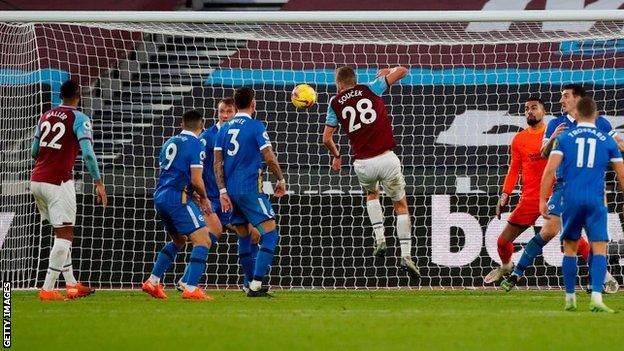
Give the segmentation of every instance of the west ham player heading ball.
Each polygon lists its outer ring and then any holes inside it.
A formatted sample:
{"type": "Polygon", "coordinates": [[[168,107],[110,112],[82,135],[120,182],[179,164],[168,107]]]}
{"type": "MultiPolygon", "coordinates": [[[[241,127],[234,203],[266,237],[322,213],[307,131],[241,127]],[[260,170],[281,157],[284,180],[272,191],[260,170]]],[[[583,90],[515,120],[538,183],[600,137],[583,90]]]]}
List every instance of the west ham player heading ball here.
{"type": "Polygon", "coordinates": [[[375,80],[367,84],[359,84],[354,69],[347,67],[342,67],[336,70],[336,83],[339,93],[330,100],[323,137],[323,142],[333,156],[332,169],[339,172],[341,165],[341,155],[332,137],[340,124],[347,134],[351,146],[354,169],[361,185],[367,193],[367,211],[375,233],[376,243],[374,254],[379,257],[384,256],[386,249],[383,221],[383,213],[379,198],[380,183],[392,200],[397,218],[397,229],[401,250],[401,268],[412,277],[419,277],[420,273],[411,256],[411,225],[405,191],[405,183],[400,160],[392,150],[396,146],[391,123],[381,96],[392,84],[406,76],[409,71],[404,67],[396,67],[379,71],[375,80]]]}

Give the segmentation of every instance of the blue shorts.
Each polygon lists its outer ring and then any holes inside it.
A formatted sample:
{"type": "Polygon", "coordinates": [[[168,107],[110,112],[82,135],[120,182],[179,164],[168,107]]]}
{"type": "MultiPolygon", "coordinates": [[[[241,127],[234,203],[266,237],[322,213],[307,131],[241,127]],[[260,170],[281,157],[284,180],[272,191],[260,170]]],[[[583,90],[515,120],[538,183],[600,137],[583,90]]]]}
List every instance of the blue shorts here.
{"type": "Polygon", "coordinates": [[[235,194],[230,195],[233,205],[230,223],[236,225],[250,223],[255,227],[261,223],[276,218],[267,195],[263,193],[248,193],[246,194],[235,194]]]}
{"type": "Polygon", "coordinates": [[[155,200],[155,205],[156,211],[167,232],[170,234],[179,235],[189,235],[201,228],[206,226],[202,213],[198,206],[193,201],[188,201],[184,204],[180,202],[164,201],[155,200]]]}
{"type": "Polygon", "coordinates": [[[561,217],[563,212],[563,202],[562,204],[563,187],[560,183],[556,183],[552,194],[549,200],[548,205],[548,214],[558,216],[556,217],[561,217]]]}
{"type": "Polygon", "coordinates": [[[218,198],[215,199],[211,198],[210,200],[213,213],[215,213],[219,219],[220,222],[222,226],[225,226],[231,223],[231,212],[223,212],[221,209],[220,199],[218,198]]]}
{"type": "Polygon", "coordinates": [[[600,200],[595,204],[588,204],[568,206],[564,206],[563,217],[563,229],[561,237],[562,240],[579,240],[583,228],[585,229],[589,241],[609,241],[607,228],[608,212],[607,208],[600,200]]]}

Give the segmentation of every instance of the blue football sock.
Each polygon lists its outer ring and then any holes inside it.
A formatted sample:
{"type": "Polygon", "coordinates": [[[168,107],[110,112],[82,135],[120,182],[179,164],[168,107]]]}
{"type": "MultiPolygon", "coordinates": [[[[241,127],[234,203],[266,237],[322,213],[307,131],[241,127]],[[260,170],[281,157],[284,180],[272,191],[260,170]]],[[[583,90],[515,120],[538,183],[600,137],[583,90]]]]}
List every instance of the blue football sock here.
{"type": "MultiPolygon", "coordinates": [[[[253,244],[252,242],[251,247],[251,257],[253,262],[253,266],[252,267],[255,267],[255,263],[257,255],[259,250],[259,245],[257,244],[253,244]]],[[[247,275],[244,275],[243,284],[244,287],[249,287],[250,280],[248,279],[247,275]]],[[[252,269],[252,274],[253,272],[253,268],[252,269]]],[[[252,278],[251,275],[250,278],[252,278]]]]}
{"type": "Polygon", "coordinates": [[[190,264],[187,263],[185,269],[183,276],[181,279],[182,284],[183,283],[187,283],[188,282],[189,270],[190,264]]]}
{"type": "Polygon", "coordinates": [[[214,248],[216,244],[217,246],[218,240],[218,239],[216,235],[212,233],[209,233],[209,235],[211,242],[211,248],[214,248]]]}
{"type": "Polygon", "coordinates": [[[577,273],[577,256],[564,256],[562,263],[563,276],[566,293],[573,293],[575,292],[577,273]]]}
{"type": "Polygon", "coordinates": [[[246,237],[238,237],[238,251],[240,264],[244,274],[245,280],[250,281],[253,277],[253,271],[254,267],[252,255],[251,250],[251,235],[247,235],[246,237]]]}
{"type": "Polygon", "coordinates": [[[536,257],[542,254],[543,248],[547,242],[543,240],[539,234],[536,234],[527,244],[521,257],[514,269],[514,273],[519,277],[523,276],[525,271],[528,266],[532,265],[536,257]]]}
{"type": "Polygon", "coordinates": [[[607,259],[605,255],[594,255],[592,260],[591,273],[591,278],[592,292],[603,292],[603,286],[607,269],[607,259]]]}
{"type": "Polygon", "coordinates": [[[187,284],[191,286],[197,286],[201,277],[205,270],[207,258],[208,258],[209,248],[205,246],[194,246],[192,249],[188,272],[189,271],[187,284]]]}
{"type": "Polygon", "coordinates": [[[161,278],[166,270],[170,267],[171,263],[175,260],[178,250],[177,246],[172,242],[168,242],[163,248],[158,255],[152,271],[152,274],[157,277],[161,278]]]}
{"type": "Polygon", "coordinates": [[[262,281],[263,278],[272,262],[275,250],[279,237],[277,229],[273,230],[262,235],[261,240],[261,246],[257,256],[256,261],[253,278],[255,280],[262,281]]]}

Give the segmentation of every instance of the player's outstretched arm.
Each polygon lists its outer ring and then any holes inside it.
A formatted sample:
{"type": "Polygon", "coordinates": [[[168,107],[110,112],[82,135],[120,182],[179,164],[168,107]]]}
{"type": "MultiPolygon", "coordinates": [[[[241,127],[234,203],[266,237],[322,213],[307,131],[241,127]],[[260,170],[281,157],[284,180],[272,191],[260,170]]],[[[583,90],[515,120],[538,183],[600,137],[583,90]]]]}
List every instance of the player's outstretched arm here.
{"type": "Polygon", "coordinates": [[[549,219],[547,204],[549,195],[555,180],[556,171],[563,159],[563,153],[559,152],[553,152],[549,157],[547,164],[543,173],[541,181],[540,194],[540,212],[544,218],[549,219]]]}
{"type": "Polygon", "coordinates": [[[275,191],[275,196],[280,197],[284,195],[286,191],[286,185],[284,177],[276,156],[272,149],[273,148],[269,146],[262,149],[262,155],[264,160],[272,173],[276,176],[278,180],[275,191]]]}
{"type": "Polygon", "coordinates": [[[556,127],[556,128],[546,143],[545,141],[541,149],[541,157],[544,158],[548,158],[555,144],[555,142],[558,136],[567,128],[565,124],[561,124],[556,127]]]}
{"type": "Polygon", "coordinates": [[[337,146],[333,140],[333,136],[337,128],[332,126],[326,125],[324,129],[323,136],[323,143],[329,151],[332,156],[332,169],[335,171],[339,171],[341,167],[341,158],[340,153],[337,146]]]}
{"type": "Polygon", "coordinates": [[[395,83],[397,81],[403,78],[407,75],[409,71],[406,67],[400,66],[395,67],[382,69],[378,72],[377,77],[381,77],[385,76],[388,87],[395,83]]]}

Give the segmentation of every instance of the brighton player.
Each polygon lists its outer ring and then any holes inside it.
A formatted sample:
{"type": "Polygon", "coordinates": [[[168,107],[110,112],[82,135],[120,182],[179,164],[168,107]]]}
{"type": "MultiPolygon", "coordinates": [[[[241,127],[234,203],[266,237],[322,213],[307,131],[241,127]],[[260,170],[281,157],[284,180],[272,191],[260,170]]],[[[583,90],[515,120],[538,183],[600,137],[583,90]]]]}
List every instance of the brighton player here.
{"type": "MultiPolygon", "coordinates": [[[[233,118],[236,112],[235,102],[232,97],[221,99],[217,105],[217,123],[211,127],[204,130],[199,138],[205,149],[205,157],[203,163],[203,171],[202,175],[207,194],[211,203],[213,213],[205,216],[213,247],[218,242],[225,227],[235,233],[234,229],[230,224],[230,213],[221,210],[219,195],[219,190],[216,183],[213,166],[214,160],[214,147],[216,136],[221,126],[233,118]]],[[[252,236],[239,237],[239,248],[250,248],[251,252],[246,252],[239,250],[239,258],[244,274],[243,290],[247,292],[258,250],[259,232],[249,224],[248,229],[252,236]],[[247,240],[251,240],[251,243],[246,243],[247,240]]],[[[187,264],[184,274],[178,283],[177,290],[183,291],[188,280],[189,269],[190,265],[187,264]]]]}
{"type": "MultiPolygon", "coordinates": [[[[276,226],[275,215],[267,196],[262,190],[262,157],[278,180],[275,190],[276,197],[284,196],[286,189],[285,180],[263,124],[252,118],[256,108],[253,88],[238,88],[234,96],[235,104],[238,111],[232,120],[219,129],[214,148],[214,166],[216,181],[219,189],[222,212],[232,211],[230,221],[239,236],[243,238],[249,237],[248,224],[256,227],[261,235],[260,247],[253,270],[247,296],[252,297],[270,296],[266,290],[262,288],[262,281],[271,264],[278,241],[278,231],[276,226]]],[[[239,252],[250,252],[250,240],[239,241],[239,252]]]]}
{"type": "Polygon", "coordinates": [[[182,295],[182,299],[207,300],[213,300],[198,285],[200,279],[204,272],[211,242],[208,229],[205,224],[202,211],[210,216],[211,208],[202,177],[203,160],[205,151],[203,146],[198,137],[203,130],[203,118],[201,114],[193,109],[184,113],[182,119],[182,132],[168,139],[163,145],[160,155],[160,177],[154,193],[154,200],[156,211],[172,241],[166,244],[159,253],[150,276],[143,284],[142,290],[159,300],[167,298],[160,280],[164,273],[175,259],[178,251],[184,247],[188,238],[192,243],[193,247],[190,258],[188,279],[182,295]],[[191,199],[193,189],[199,197],[199,208],[191,199]]]}
{"type": "Polygon", "coordinates": [[[378,72],[376,79],[368,84],[358,84],[355,71],[347,66],[336,69],[336,83],[339,93],[330,100],[323,135],[323,142],[333,157],[332,162],[332,170],[339,171],[341,167],[341,155],[332,137],[340,124],[348,136],[354,161],[353,166],[361,185],[367,193],[367,210],[375,235],[376,241],[374,255],[380,257],[384,256],[387,248],[385,238],[383,222],[383,212],[379,199],[379,183],[392,200],[397,218],[397,234],[399,239],[401,252],[401,268],[414,278],[419,277],[421,273],[411,257],[411,226],[405,190],[405,183],[400,160],[392,150],[396,145],[390,121],[381,95],[394,83],[407,75],[408,69],[399,66],[389,69],[383,69],[378,72]]]}
{"type": "Polygon", "coordinates": [[[522,190],[519,203],[509,217],[507,224],[498,238],[497,243],[498,252],[502,265],[491,271],[484,279],[485,283],[494,283],[512,271],[513,265],[511,258],[514,251],[513,241],[529,227],[535,225],[535,221],[539,218],[539,195],[541,178],[547,160],[542,158],[540,153],[545,127],[544,118],[546,113],[543,101],[538,98],[531,97],[525,103],[525,116],[529,127],[518,133],[513,139],[511,145],[511,160],[509,169],[503,185],[503,190],[496,208],[496,215],[499,220],[501,213],[508,202],[510,196],[516,185],[519,176],[521,176],[522,190]]]}
{"type": "Polygon", "coordinates": [[[66,297],[70,299],[91,295],[95,290],[77,282],[73,274],[71,251],[76,214],[76,198],[72,173],[79,148],[82,152],[82,158],[94,182],[98,202],[107,207],[107,196],[92,145],[92,129],[89,117],[77,110],[80,99],[80,84],[70,80],[62,84],[60,93],[62,100],[61,105],[48,111],[42,115],[37,126],[31,154],[36,161],[32,174],[30,188],[42,218],[48,220],[53,227],[55,236],[49,259],[49,265],[42,289],[38,292],[40,300],[65,300],[60,291],[53,289],[61,272],[66,282],[66,297]]]}
{"type": "MultiPolygon", "coordinates": [[[[559,233],[561,226],[561,219],[562,209],[561,204],[562,190],[564,186],[563,178],[557,173],[557,178],[549,204],[549,218],[545,220],[540,232],[533,237],[527,244],[521,257],[511,275],[500,284],[505,291],[510,291],[524,274],[527,267],[533,264],[534,259],[542,253],[543,247],[559,233]]],[[[586,94],[585,90],[580,85],[571,84],[563,86],[560,102],[565,114],[550,121],[544,135],[542,151],[542,157],[548,157],[558,136],[566,130],[576,126],[577,112],[577,104],[586,94]]],[[[621,138],[613,131],[610,123],[605,117],[599,116],[596,120],[596,127],[616,140],[618,144],[622,142],[621,138]]],[[[579,240],[579,252],[587,263],[591,265],[591,256],[589,244],[582,236],[579,240]]],[[[605,283],[605,292],[614,293],[618,291],[620,285],[611,274],[607,273],[605,283]]]]}
{"type": "Polygon", "coordinates": [[[562,237],[564,249],[562,268],[566,294],[565,301],[565,310],[572,311],[577,309],[575,290],[577,275],[577,261],[578,241],[581,237],[581,229],[585,230],[591,245],[593,256],[590,269],[592,291],[591,295],[590,310],[596,312],[615,313],[602,302],[603,284],[607,270],[606,250],[608,241],[607,222],[607,208],[604,202],[605,190],[605,173],[610,162],[615,171],[621,188],[624,189],[624,165],[617,143],[607,134],[596,127],[597,110],[595,102],[587,97],[582,97],[575,108],[577,115],[577,125],[557,137],[542,179],[540,197],[540,211],[547,220],[551,216],[547,202],[549,192],[555,180],[555,171],[564,180],[561,203],[562,207],[563,228],[562,237]]]}

